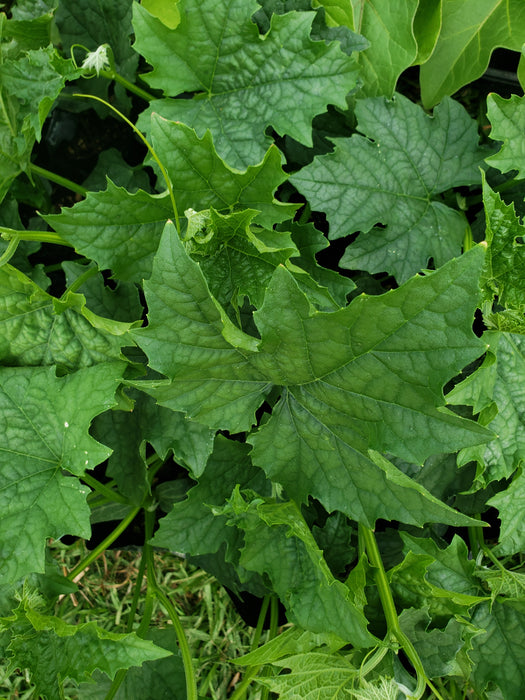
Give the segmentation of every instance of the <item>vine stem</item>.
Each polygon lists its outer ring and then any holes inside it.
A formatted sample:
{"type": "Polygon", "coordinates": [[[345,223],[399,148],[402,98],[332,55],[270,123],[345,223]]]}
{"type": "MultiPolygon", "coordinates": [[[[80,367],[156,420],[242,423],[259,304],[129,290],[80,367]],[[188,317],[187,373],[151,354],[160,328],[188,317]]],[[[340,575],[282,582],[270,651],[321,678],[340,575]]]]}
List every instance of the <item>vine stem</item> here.
{"type": "Polygon", "coordinates": [[[74,97],[90,99],[100,102],[117,114],[124,122],[128,124],[145,145],[153,158],[159,167],[167,186],[174,214],[176,228],[179,235],[181,230],[179,216],[171,181],[167,172],[164,166],[158,157],[154,149],[138,128],[123,114],[120,111],[105,100],[94,95],[79,93],[74,93],[74,97]]]}
{"type": "Polygon", "coordinates": [[[133,509],[105,539],[86,557],[69,572],[67,579],[72,581],[76,576],[88,566],[104,552],[118,537],[129,525],[134,519],[141,509],[140,506],[133,509]]]}
{"type": "Polygon", "coordinates": [[[115,70],[103,70],[100,71],[99,75],[106,78],[106,79],[113,80],[125,87],[128,91],[132,92],[146,101],[150,102],[156,99],[154,96],[126,79],[115,70]]]}
{"type": "Polygon", "coordinates": [[[63,187],[81,195],[86,197],[88,190],[82,186],[66,178],[33,163],[29,163],[29,169],[31,172],[57,184],[63,187]]]}
{"type": "Polygon", "coordinates": [[[108,500],[113,501],[119,503],[128,505],[128,502],[125,497],[109,488],[105,485],[101,483],[93,477],[86,473],[81,478],[85,483],[98,493],[102,495],[108,500]]]}
{"type": "Polygon", "coordinates": [[[19,241],[31,241],[57,244],[72,247],[74,246],[63,239],[56,233],[47,231],[28,231],[30,230],[20,231],[6,227],[0,226],[0,236],[5,240],[12,240],[16,238],[19,241]]]}
{"type": "Polygon", "coordinates": [[[423,695],[427,686],[432,690],[438,700],[444,700],[428,679],[420,658],[411,641],[401,629],[391,590],[374,533],[371,529],[359,523],[359,534],[364,543],[370,563],[375,570],[375,578],[389,633],[398,641],[415,670],[417,682],[415,691],[411,697],[415,700],[419,700],[423,695]]]}
{"type": "Polygon", "coordinates": [[[152,537],[155,513],[147,509],[145,511],[145,543],[143,552],[146,560],[148,591],[158,600],[165,609],[171,619],[177,638],[185,672],[186,686],[186,700],[198,700],[198,696],[195,673],[189,645],[188,641],[176,610],[174,606],[168,597],[160,588],[156,579],[154,562],[153,557],[153,549],[149,542],[152,537]]]}

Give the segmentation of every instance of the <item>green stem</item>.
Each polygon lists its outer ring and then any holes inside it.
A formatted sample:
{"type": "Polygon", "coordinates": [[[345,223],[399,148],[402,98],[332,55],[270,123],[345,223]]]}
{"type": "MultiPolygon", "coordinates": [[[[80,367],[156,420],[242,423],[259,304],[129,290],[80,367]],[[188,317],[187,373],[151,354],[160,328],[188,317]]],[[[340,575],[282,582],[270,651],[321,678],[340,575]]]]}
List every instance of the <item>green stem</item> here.
{"type": "Polygon", "coordinates": [[[123,86],[124,88],[140,97],[146,101],[150,102],[156,99],[155,97],[146,91],[132,83],[126,79],[114,70],[101,70],[99,75],[110,80],[114,80],[123,86]]]}
{"type": "Polygon", "coordinates": [[[143,142],[158,166],[166,183],[173,209],[176,228],[180,236],[180,222],[172,185],[171,181],[166,170],[157,155],[153,148],[138,128],[117,109],[105,100],[94,95],[74,93],[73,97],[92,99],[103,104],[117,114],[122,120],[128,124],[143,142]]]}
{"type": "Polygon", "coordinates": [[[109,488],[105,485],[101,483],[89,474],[85,473],[81,478],[85,483],[97,492],[104,496],[108,500],[128,505],[128,501],[125,497],[109,488]]]}
{"type": "Polygon", "coordinates": [[[98,269],[95,265],[95,267],[91,267],[81,274],[66,290],[63,296],[64,297],[69,293],[74,293],[87,281],[98,273],[98,269]]]}
{"type": "Polygon", "coordinates": [[[9,262],[16,252],[20,241],[19,237],[15,235],[10,239],[6,249],[0,257],[0,267],[1,267],[9,262]]]}
{"type": "Polygon", "coordinates": [[[375,579],[389,632],[399,642],[416,673],[416,688],[412,697],[418,700],[422,697],[427,686],[431,688],[439,700],[443,700],[428,680],[420,658],[412,643],[402,630],[400,626],[395,605],[375,536],[372,530],[361,524],[359,530],[365,544],[370,564],[375,570],[375,579]]]}
{"type": "Polygon", "coordinates": [[[29,163],[29,170],[33,173],[40,176],[61,186],[83,196],[87,196],[88,190],[82,186],[66,178],[33,163],[29,163]]]}
{"type": "Polygon", "coordinates": [[[56,233],[47,231],[21,231],[0,226],[0,236],[6,240],[11,240],[14,238],[18,238],[18,240],[23,241],[23,240],[50,243],[73,247],[72,245],[63,239],[56,233]]]}
{"type": "Polygon", "coordinates": [[[198,700],[198,696],[196,680],[190,648],[182,625],[176,610],[168,597],[159,587],[156,578],[153,557],[153,549],[149,542],[153,533],[153,529],[155,513],[152,511],[145,511],[146,535],[146,542],[144,548],[144,555],[147,561],[147,573],[148,589],[159,601],[165,609],[171,619],[177,638],[185,672],[186,686],[186,700],[198,700]]]}
{"type": "Polygon", "coordinates": [[[252,651],[256,649],[259,645],[260,639],[262,634],[264,622],[266,617],[267,612],[270,602],[270,595],[266,595],[262,602],[261,608],[258,619],[257,624],[251,646],[252,651]]]}
{"type": "Polygon", "coordinates": [[[134,508],[119,524],[94,550],[69,572],[67,579],[72,581],[76,576],[88,566],[106,550],[131,523],[141,509],[141,506],[134,508]]]}
{"type": "Polygon", "coordinates": [[[466,252],[472,249],[475,245],[473,240],[472,231],[470,226],[467,222],[463,242],[463,251],[466,252]]]}

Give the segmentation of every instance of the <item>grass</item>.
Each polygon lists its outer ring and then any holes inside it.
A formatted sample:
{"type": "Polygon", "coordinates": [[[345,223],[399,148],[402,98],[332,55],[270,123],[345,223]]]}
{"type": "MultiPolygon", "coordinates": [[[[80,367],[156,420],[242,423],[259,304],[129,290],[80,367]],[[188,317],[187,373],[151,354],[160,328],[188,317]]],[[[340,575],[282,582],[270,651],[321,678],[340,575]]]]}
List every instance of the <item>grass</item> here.
{"type": "MultiPolygon", "coordinates": [[[[226,592],[214,577],[195,567],[176,555],[163,552],[155,556],[158,581],[175,606],[187,635],[197,672],[199,695],[212,700],[224,700],[231,694],[241,677],[239,670],[231,663],[232,659],[250,651],[255,630],[243,623],[226,592]]],[[[54,612],[70,625],[93,621],[103,628],[116,632],[125,632],[141,555],[140,550],[108,550],[77,577],[78,592],[60,597],[54,612]]],[[[0,665],[0,700],[37,700],[28,673],[20,670],[8,676],[6,666],[0,665]]],[[[58,542],[51,545],[53,555],[64,574],[70,571],[86,554],[84,544],[80,541],[68,547],[58,542]]],[[[165,628],[170,623],[161,607],[156,602],[150,625],[165,628]]],[[[254,684],[246,696],[247,700],[260,700],[261,691],[254,684]]],[[[71,684],[66,691],[65,700],[77,700],[78,695],[71,684]]],[[[136,618],[135,627],[140,623],[143,600],[141,600],[136,618]]],[[[144,578],[142,593],[146,591],[144,578]]]]}

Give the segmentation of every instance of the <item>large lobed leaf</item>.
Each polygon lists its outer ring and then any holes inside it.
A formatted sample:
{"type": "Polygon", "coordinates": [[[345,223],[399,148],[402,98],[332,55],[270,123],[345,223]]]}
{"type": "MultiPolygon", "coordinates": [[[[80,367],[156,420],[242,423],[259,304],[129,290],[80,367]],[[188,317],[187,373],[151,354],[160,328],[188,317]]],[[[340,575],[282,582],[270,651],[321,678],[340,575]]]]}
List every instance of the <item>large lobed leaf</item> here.
{"type": "Polygon", "coordinates": [[[487,441],[488,435],[483,428],[443,410],[442,385],[484,350],[470,329],[477,293],[476,281],[483,253],[480,247],[429,276],[413,279],[396,291],[377,297],[358,297],[346,308],[331,313],[315,311],[284,266],[277,268],[266,292],[263,307],[253,315],[262,340],[247,335],[234,326],[213,297],[198,265],[188,257],[172,225],[166,226],[151,280],[144,285],[150,314],[148,327],[132,333],[149,357],[151,366],[168,377],[167,381],[139,383],[162,404],[183,412],[215,429],[248,430],[255,421],[254,413],[272,386],[282,387],[282,396],[269,419],[252,438],[255,463],[285,486],[291,496],[303,502],[310,494],[320,499],[328,510],[338,509],[356,520],[372,524],[378,516],[419,523],[446,518],[457,522],[466,520],[445,507],[374,451],[389,452],[419,464],[430,454],[487,441]],[[423,375],[420,370],[422,363],[428,368],[423,375]]]}
{"type": "Polygon", "coordinates": [[[477,126],[460,104],[447,99],[435,109],[432,118],[425,114],[422,109],[398,93],[391,102],[381,98],[372,98],[358,101],[356,107],[358,128],[365,136],[354,134],[350,139],[337,139],[335,152],[320,156],[290,179],[308,199],[313,208],[326,213],[330,226],[329,235],[332,240],[361,230],[360,236],[347,249],[341,261],[342,268],[364,269],[372,273],[386,271],[394,275],[400,283],[426,266],[431,257],[437,267],[459,254],[467,223],[463,215],[440,201],[439,195],[450,188],[480,181],[479,168],[486,152],[478,146],[477,126]]]}
{"type": "Polygon", "coordinates": [[[3,564],[0,574],[0,585],[14,583],[26,573],[44,570],[44,546],[46,537],[58,538],[65,534],[89,537],[89,508],[86,503],[87,490],[75,477],[64,475],[64,469],[78,476],[105,460],[111,451],[91,438],[88,431],[92,418],[113,406],[116,388],[125,367],[124,363],[107,363],[79,370],[74,374],[58,378],[53,368],[0,368],[0,431],[2,438],[0,449],[1,468],[0,499],[0,516],[1,528],[0,551],[3,564]]]}
{"type": "Polygon", "coordinates": [[[244,167],[260,160],[269,143],[264,134],[266,126],[272,126],[279,134],[287,134],[308,145],[312,145],[311,122],[314,116],[324,111],[329,103],[346,109],[346,95],[356,84],[356,61],[342,52],[337,42],[311,41],[309,34],[314,14],[292,12],[285,15],[272,15],[270,32],[261,37],[251,17],[258,7],[253,0],[228,0],[219,4],[210,0],[182,0],[179,4],[181,20],[176,29],[171,30],[137,4],[134,5],[135,49],[151,63],[154,69],[143,76],[152,87],[162,89],[165,95],[174,97],[185,92],[194,93],[193,99],[155,101],[150,108],[169,118],[176,118],[194,128],[200,136],[209,128],[213,136],[219,154],[234,167],[244,167]]]}

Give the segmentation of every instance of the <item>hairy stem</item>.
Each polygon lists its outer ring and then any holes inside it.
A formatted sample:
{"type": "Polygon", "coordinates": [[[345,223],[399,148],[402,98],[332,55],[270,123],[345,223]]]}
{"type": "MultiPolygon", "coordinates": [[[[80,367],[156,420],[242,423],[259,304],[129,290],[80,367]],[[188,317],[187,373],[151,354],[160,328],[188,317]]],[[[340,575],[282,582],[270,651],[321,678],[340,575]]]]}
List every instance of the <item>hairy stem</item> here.
{"type": "Polygon", "coordinates": [[[121,85],[127,90],[135,94],[148,102],[154,101],[155,97],[143,89],[126,79],[116,71],[111,69],[109,70],[101,70],[99,75],[110,80],[114,80],[121,85]]]}
{"type": "Polygon", "coordinates": [[[57,244],[69,247],[73,247],[72,245],[63,239],[56,233],[47,231],[20,231],[6,227],[0,226],[0,236],[5,240],[12,240],[16,238],[20,241],[31,241],[57,244]]]}

